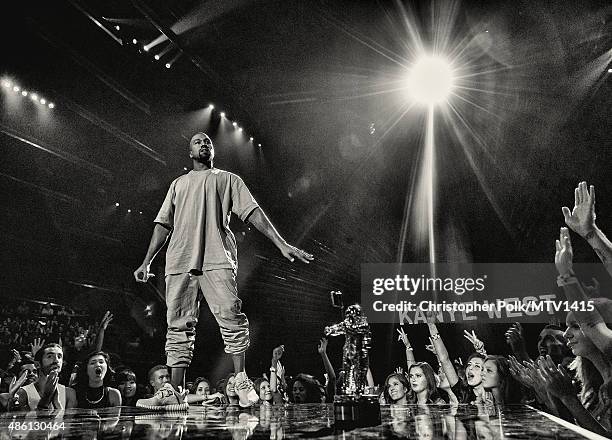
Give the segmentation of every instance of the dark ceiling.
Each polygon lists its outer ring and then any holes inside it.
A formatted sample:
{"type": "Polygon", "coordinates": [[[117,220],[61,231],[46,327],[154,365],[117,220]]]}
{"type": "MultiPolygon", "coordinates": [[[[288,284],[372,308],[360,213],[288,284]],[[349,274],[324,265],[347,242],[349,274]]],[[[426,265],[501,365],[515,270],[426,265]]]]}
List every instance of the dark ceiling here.
{"type": "MultiPolygon", "coordinates": [[[[420,163],[424,115],[416,109],[400,116],[405,104],[393,88],[411,44],[406,21],[428,23],[431,2],[356,1],[352,0],[105,1],[64,0],[51,2],[18,1],[3,7],[2,76],[56,103],[50,110],[3,88],[0,103],[1,168],[4,287],[15,293],[57,296],[70,289],[65,282],[88,283],[123,292],[137,289],[130,275],[143,258],[154,218],[170,181],[190,167],[187,145],[192,132],[204,129],[215,135],[218,160],[214,165],[240,174],[284,236],[314,253],[318,261],[308,268],[287,266],[261,236],[236,223],[241,242],[241,284],[251,292],[278,291],[291,299],[275,306],[288,312],[301,300],[301,318],[315,322],[328,311],[326,291],[343,288],[358,296],[360,262],[396,262],[407,194],[420,163]],[[228,121],[220,121],[220,110],[244,128],[244,136],[234,134],[228,121]],[[164,34],[168,40],[145,52],[142,47],[164,34]],[[152,56],[165,50],[159,62],[152,56]],[[175,59],[169,70],[163,64],[175,59]]],[[[454,12],[454,27],[442,28],[453,41],[469,41],[475,65],[481,72],[479,87],[491,91],[478,95],[473,104],[455,101],[470,130],[458,120],[436,120],[437,176],[437,228],[439,259],[469,261],[550,261],[553,238],[561,223],[560,206],[573,203],[572,188],[583,178],[598,186],[598,219],[612,231],[611,135],[611,81],[606,72],[612,40],[611,11],[604,1],[557,2],[553,1],[481,2],[437,2],[436,17],[454,12]]],[[[426,254],[409,231],[403,261],[422,260],[426,254]]],[[[425,24],[420,31],[429,42],[435,33],[425,24]]],[[[578,257],[590,262],[588,249],[577,249],[578,257]]]]}

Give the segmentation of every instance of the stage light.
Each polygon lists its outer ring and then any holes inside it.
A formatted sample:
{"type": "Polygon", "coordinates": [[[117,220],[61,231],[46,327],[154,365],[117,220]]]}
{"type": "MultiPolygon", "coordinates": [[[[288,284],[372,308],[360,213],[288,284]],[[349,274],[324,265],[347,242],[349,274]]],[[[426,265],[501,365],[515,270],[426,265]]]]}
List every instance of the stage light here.
{"type": "Polygon", "coordinates": [[[252,137],[249,138],[251,142],[255,139],[252,137]]]}
{"type": "Polygon", "coordinates": [[[166,63],[165,66],[168,70],[169,69],[171,68],[171,64],[170,63],[166,63]]]}
{"type": "Polygon", "coordinates": [[[157,53],[154,57],[155,60],[159,60],[160,58],[160,57],[157,53]]]}
{"type": "Polygon", "coordinates": [[[128,209],[127,212],[130,213],[132,212],[131,209],[128,209]]]}
{"type": "Polygon", "coordinates": [[[410,71],[406,82],[407,88],[411,98],[423,104],[433,105],[445,101],[451,93],[454,86],[453,70],[450,64],[444,59],[440,57],[428,56],[418,59],[410,71]]]}
{"type": "Polygon", "coordinates": [[[14,86],[13,89],[13,91],[18,92],[20,91],[20,88],[18,86],[14,86]]]}
{"type": "Polygon", "coordinates": [[[53,107],[54,109],[55,105],[54,103],[50,103],[49,102],[48,107],[52,109],[53,107]]]}
{"type": "Polygon", "coordinates": [[[208,105],[208,108],[212,110],[213,108],[214,110],[214,106],[212,103],[208,105]]]}
{"type": "Polygon", "coordinates": [[[40,101],[40,103],[44,105],[46,104],[46,100],[43,98],[41,98],[40,101]]]}
{"type": "Polygon", "coordinates": [[[149,51],[149,47],[145,45],[144,47],[143,45],[143,49],[146,53],[147,52],[149,51]]]}
{"type": "Polygon", "coordinates": [[[141,211],[139,211],[139,215],[142,215],[144,213],[141,211]]]}
{"type": "Polygon", "coordinates": [[[24,96],[24,97],[28,95],[28,92],[24,90],[20,93],[24,96]]]}
{"type": "Polygon", "coordinates": [[[240,126],[238,129],[239,132],[242,132],[243,130],[242,126],[241,128],[240,126]]]}
{"type": "Polygon", "coordinates": [[[115,28],[118,32],[120,30],[120,26],[118,25],[116,25],[115,28]]]}
{"type": "Polygon", "coordinates": [[[608,73],[612,73],[612,68],[609,68],[608,71],[608,73]]]}
{"type": "Polygon", "coordinates": [[[221,118],[225,118],[226,114],[225,112],[221,112],[220,114],[221,118]]]}
{"type": "Polygon", "coordinates": [[[262,147],[262,143],[261,145],[259,142],[258,147],[262,147]]]}
{"type": "Polygon", "coordinates": [[[2,83],[3,86],[7,88],[10,88],[12,84],[11,83],[11,82],[7,80],[3,80],[2,83]]]}
{"type": "Polygon", "coordinates": [[[134,38],[132,41],[132,43],[136,45],[138,43],[137,39],[134,38]]]}
{"type": "Polygon", "coordinates": [[[237,122],[233,122],[232,125],[235,127],[237,127],[238,123],[237,125],[237,122]]]}
{"type": "Polygon", "coordinates": [[[35,93],[31,95],[31,99],[34,101],[38,101],[38,95],[35,93]]]}
{"type": "Polygon", "coordinates": [[[182,168],[185,170],[183,171],[188,171],[188,168],[186,167],[182,168]]]}
{"type": "Polygon", "coordinates": [[[117,207],[121,206],[120,205],[119,202],[116,202],[115,205],[117,207]]]}

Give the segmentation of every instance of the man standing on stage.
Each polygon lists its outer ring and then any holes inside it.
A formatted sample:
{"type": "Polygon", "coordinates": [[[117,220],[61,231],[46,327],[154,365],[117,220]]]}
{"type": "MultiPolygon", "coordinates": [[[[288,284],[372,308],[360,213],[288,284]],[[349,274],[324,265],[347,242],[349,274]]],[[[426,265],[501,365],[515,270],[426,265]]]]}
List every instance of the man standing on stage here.
{"type": "Polygon", "coordinates": [[[168,325],[166,347],[167,364],[171,369],[171,384],[173,388],[153,397],[152,406],[181,403],[182,399],[176,391],[179,386],[184,386],[185,371],[192,359],[200,302],[203,295],[220,327],[226,352],[232,355],[236,379],[236,384],[241,406],[249,406],[259,400],[245,372],[245,352],[249,346],[249,324],[247,318],[241,311],[241,301],[238,297],[236,280],[237,260],[236,240],[229,227],[231,212],[235,213],[242,221],[248,221],[273,242],[290,262],[297,258],[307,264],[314,256],[289,244],[281,237],[257,203],[239,176],[213,167],[214,149],[211,139],[204,133],[200,132],[192,136],[190,143],[190,156],[193,161],[193,170],[173,181],[157,217],[151,241],[143,263],[134,273],[137,282],[148,282],[150,263],[171,235],[166,257],[166,297],[168,325]],[[175,391],[170,397],[168,391],[175,391]]]}

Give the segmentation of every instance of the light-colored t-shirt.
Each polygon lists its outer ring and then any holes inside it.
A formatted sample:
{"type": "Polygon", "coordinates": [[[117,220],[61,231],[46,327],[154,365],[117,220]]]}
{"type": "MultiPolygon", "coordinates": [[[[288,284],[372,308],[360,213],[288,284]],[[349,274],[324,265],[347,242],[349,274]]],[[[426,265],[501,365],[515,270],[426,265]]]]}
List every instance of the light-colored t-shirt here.
{"type": "Polygon", "coordinates": [[[166,275],[217,269],[237,269],[237,250],[235,237],[229,227],[232,212],[244,221],[258,205],[241,178],[233,173],[214,168],[209,170],[192,171],[175,179],[171,184],[160,211],[154,221],[172,229],[170,240],[166,255],[166,275]]]}
{"type": "MultiPolygon", "coordinates": [[[[31,410],[36,410],[41,397],[38,392],[36,388],[34,383],[26,385],[21,388],[25,391],[28,398],[28,404],[31,410]]],[[[57,401],[59,402],[60,408],[54,408],[57,409],[66,409],[66,386],[57,383],[57,401]]]]}

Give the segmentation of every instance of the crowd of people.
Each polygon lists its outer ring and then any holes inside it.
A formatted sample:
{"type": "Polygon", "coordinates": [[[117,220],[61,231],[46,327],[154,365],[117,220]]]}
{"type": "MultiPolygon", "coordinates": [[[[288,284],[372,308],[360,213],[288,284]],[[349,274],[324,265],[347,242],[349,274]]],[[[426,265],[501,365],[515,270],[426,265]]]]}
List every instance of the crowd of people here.
{"type": "MultiPolygon", "coordinates": [[[[593,290],[582,284],[573,271],[573,252],[569,229],[589,242],[612,276],[612,245],[595,223],[595,190],[582,181],[575,190],[575,207],[562,209],[567,227],[563,227],[555,244],[555,263],[558,273],[557,283],[570,301],[593,300],[594,310],[578,309],[567,314],[565,328],[549,324],[542,329],[536,342],[538,357],[530,360],[525,334],[520,324],[512,324],[504,334],[512,354],[507,357],[487,352],[485,343],[473,332],[465,331],[464,336],[473,344],[473,352],[463,354],[461,361],[453,361],[441,336],[433,313],[426,313],[429,336],[427,348],[437,356],[438,366],[415,359],[413,345],[416,337],[399,328],[398,333],[406,355],[406,364],[390,373],[381,386],[376,386],[370,372],[367,376],[368,393],[378,393],[380,403],[392,405],[475,405],[483,407],[527,403],[605,436],[612,434],[612,406],[610,400],[612,377],[612,329],[605,324],[612,323],[612,299],[592,297],[593,290]]],[[[79,366],[64,385],[59,383],[65,363],[63,343],[32,341],[30,352],[22,355],[15,349],[16,356],[5,367],[7,380],[3,384],[0,406],[4,411],[78,407],[91,409],[118,406],[136,406],[153,409],[184,409],[191,405],[249,405],[255,401],[262,405],[273,405],[332,402],[338,390],[342,371],[335,371],[327,355],[327,339],[321,339],[318,348],[325,373],[325,381],[320,381],[311,374],[301,373],[289,376],[282,365],[284,346],[273,348],[269,370],[247,381],[237,380],[235,372],[214,384],[202,375],[188,382],[178,397],[171,384],[171,370],[165,365],[152,365],[146,377],[139,377],[127,366],[112,367],[109,355],[102,350],[104,331],[113,316],[107,313],[98,328],[90,330],[97,335],[94,351],[82,357],[79,366]]],[[[26,320],[17,324],[12,321],[2,323],[12,334],[18,324],[20,332],[36,328],[27,336],[40,338],[48,335],[26,320]]],[[[383,368],[372,361],[371,368],[383,368]]]]}

